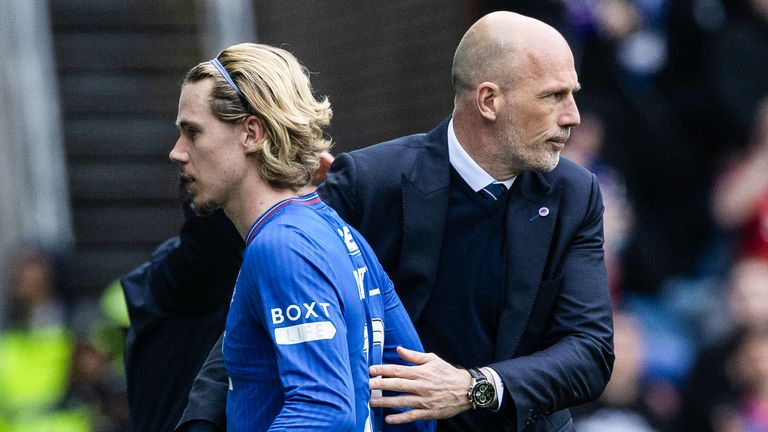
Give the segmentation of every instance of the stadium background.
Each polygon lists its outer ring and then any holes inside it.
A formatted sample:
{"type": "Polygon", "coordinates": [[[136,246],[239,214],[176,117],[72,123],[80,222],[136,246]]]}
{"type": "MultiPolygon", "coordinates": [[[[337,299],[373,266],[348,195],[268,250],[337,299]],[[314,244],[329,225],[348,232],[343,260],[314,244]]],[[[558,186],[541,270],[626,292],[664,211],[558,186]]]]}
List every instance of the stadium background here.
{"type": "MultiPolygon", "coordinates": [[[[0,5],[0,186],[0,317],[6,336],[29,323],[18,322],[24,303],[16,292],[22,272],[40,265],[52,294],[48,316],[68,334],[52,389],[38,398],[43,411],[72,396],[77,354],[93,352],[91,360],[101,365],[102,377],[82,378],[84,387],[108,386],[100,400],[89,404],[91,430],[124,430],[124,400],[120,389],[119,340],[109,330],[120,325],[114,280],[147,259],[158,243],[176,234],[183,218],[178,201],[176,168],[166,157],[177,137],[174,125],[180,83],[185,70],[231,44],[254,40],[290,49],[310,71],[317,95],[329,95],[335,112],[330,132],[337,154],[398,136],[430,130],[451,111],[450,67],[454,48],[467,27],[484,13],[499,9],[519,11],[545,20],[563,32],[573,47],[583,89],[577,97],[585,124],[574,135],[568,155],[598,172],[606,199],[607,249],[615,304],[627,339],[639,337],[635,376],[626,384],[641,394],[627,408],[658,430],[680,430],[677,418],[684,412],[686,388],[697,354],[730,332],[733,323],[726,306],[730,271],[738,257],[742,226],[717,205],[728,193],[723,172],[730,161],[755,154],[760,102],[768,93],[768,6],[761,0],[673,0],[367,1],[231,0],[105,1],[97,0],[1,0],[0,5]]],[[[8,373],[0,375],[0,432],[16,396],[8,373]]],[[[0,342],[0,370],[9,361],[0,342]]],[[[768,302],[767,281],[757,295],[768,302]]],[[[768,168],[757,182],[768,183],[768,168]]],[[[24,373],[35,373],[33,361],[24,373]]]]}

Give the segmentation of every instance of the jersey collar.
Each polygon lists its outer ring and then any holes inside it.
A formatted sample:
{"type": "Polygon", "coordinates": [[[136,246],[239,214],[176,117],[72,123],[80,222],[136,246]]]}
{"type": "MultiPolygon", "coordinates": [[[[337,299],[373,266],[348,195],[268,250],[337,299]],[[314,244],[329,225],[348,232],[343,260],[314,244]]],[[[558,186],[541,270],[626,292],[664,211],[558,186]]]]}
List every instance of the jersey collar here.
{"type": "Polygon", "coordinates": [[[246,237],[246,247],[251,243],[253,239],[259,231],[270,218],[280,210],[290,204],[293,203],[305,205],[311,205],[320,202],[321,200],[316,192],[312,192],[312,193],[298,197],[293,197],[282,200],[272,206],[257,219],[250,228],[246,237]]]}

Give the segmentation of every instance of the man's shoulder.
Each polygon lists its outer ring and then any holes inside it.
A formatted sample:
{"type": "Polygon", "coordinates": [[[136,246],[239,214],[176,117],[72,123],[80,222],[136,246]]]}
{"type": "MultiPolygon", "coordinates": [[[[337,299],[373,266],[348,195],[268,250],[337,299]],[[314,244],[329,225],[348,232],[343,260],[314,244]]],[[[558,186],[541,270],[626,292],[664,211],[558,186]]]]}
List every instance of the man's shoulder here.
{"type": "Polygon", "coordinates": [[[380,166],[383,162],[399,164],[410,164],[425,150],[429,153],[445,153],[447,158],[447,129],[450,117],[445,119],[430,131],[403,136],[353,151],[348,153],[358,164],[370,163],[374,166],[380,166]]]}
{"type": "Polygon", "coordinates": [[[426,133],[418,133],[397,138],[349,152],[349,155],[353,157],[358,164],[363,163],[380,164],[384,160],[402,161],[410,156],[413,157],[424,147],[428,134],[426,133]]]}

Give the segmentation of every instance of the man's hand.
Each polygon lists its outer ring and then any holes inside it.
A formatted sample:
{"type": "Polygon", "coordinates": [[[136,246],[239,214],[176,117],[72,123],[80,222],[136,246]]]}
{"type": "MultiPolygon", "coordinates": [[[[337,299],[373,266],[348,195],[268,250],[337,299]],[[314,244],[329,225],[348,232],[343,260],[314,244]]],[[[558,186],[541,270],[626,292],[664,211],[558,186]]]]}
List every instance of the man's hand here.
{"type": "Polygon", "coordinates": [[[369,404],[373,407],[396,408],[414,408],[402,413],[390,415],[385,418],[386,422],[392,424],[408,423],[416,420],[441,419],[452,417],[471,408],[468,392],[472,379],[468,371],[453,366],[431,353],[425,354],[398,346],[397,351],[402,359],[416,366],[390,365],[372,365],[369,370],[371,376],[370,385],[371,390],[379,390],[400,392],[406,394],[389,397],[372,397],[369,404]]]}
{"type": "Polygon", "coordinates": [[[325,181],[327,173],[335,158],[329,151],[325,151],[319,154],[319,161],[320,163],[317,169],[313,174],[310,183],[299,190],[299,195],[305,195],[315,191],[321,183],[325,181]]]}
{"type": "Polygon", "coordinates": [[[319,156],[320,165],[313,175],[311,182],[314,186],[319,186],[325,179],[328,171],[335,158],[330,152],[324,150],[319,156]]]}

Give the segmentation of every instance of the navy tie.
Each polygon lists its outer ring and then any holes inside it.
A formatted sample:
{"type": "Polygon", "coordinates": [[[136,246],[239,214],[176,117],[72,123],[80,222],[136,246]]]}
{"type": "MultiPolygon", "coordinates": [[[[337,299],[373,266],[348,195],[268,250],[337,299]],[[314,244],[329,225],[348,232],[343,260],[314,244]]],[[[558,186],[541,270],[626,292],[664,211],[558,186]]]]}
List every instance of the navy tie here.
{"type": "Polygon", "coordinates": [[[501,183],[491,183],[478,192],[485,198],[491,200],[497,200],[507,191],[507,187],[501,183]]]}

